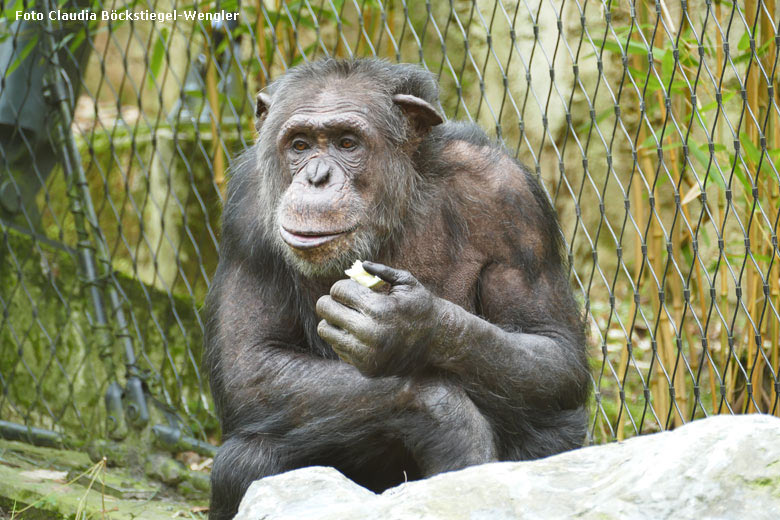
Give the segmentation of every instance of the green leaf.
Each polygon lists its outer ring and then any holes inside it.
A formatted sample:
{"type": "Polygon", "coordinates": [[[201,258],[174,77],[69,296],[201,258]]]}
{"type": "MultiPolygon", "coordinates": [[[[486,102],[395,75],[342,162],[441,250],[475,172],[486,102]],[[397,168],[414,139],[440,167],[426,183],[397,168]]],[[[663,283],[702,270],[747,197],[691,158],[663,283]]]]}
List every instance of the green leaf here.
{"type": "Polygon", "coordinates": [[[687,98],[690,95],[691,89],[686,81],[681,79],[675,81],[671,83],[670,91],[674,93],[681,93],[686,95],[687,98]]]}
{"type": "Polygon", "coordinates": [[[744,149],[747,156],[757,169],[759,164],[761,165],[759,171],[765,174],[773,174],[773,165],[776,170],[776,162],[771,160],[770,149],[764,154],[746,134],[742,133],[740,136],[740,141],[744,149]]]}
{"type": "Polygon", "coordinates": [[[675,67],[675,63],[673,53],[669,52],[665,52],[663,56],[661,62],[661,67],[662,75],[665,83],[671,78],[675,67]]]}
{"type": "Polygon", "coordinates": [[[159,79],[167,43],[167,38],[169,31],[168,27],[163,26],[160,29],[158,37],[155,42],[149,66],[150,73],[147,77],[148,83],[151,89],[155,87],[155,80],[159,79]]]}
{"type": "Polygon", "coordinates": [[[734,174],[740,182],[744,189],[746,193],[752,193],[752,185],[745,173],[740,164],[735,164],[734,169],[734,174]]]}
{"type": "MultiPolygon", "coordinates": [[[[609,115],[614,113],[614,108],[612,107],[605,110],[598,114],[596,118],[595,123],[599,123],[608,117],[609,115]]],[[[580,134],[586,132],[591,125],[592,121],[586,121],[575,130],[580,134]]]]}
{"type": "Polygon", "coordinates": [[[744,151],[747,158],[752,162],[754,166],[758,166],[761,156],[761,152],[752,141],[748,135],[744,132],[740,134],[740,141],[741,147],[744,151]]]}
{"type": "Polygon", "coordinates": [[[85,29],[81,29],[75,36],[69,47],[70,51],[74,54],[84,40],[85,40],[87,31],[85,29]]]}
{"type": "MultiPolygon", "coordinates": [[[[709,171],[707,172],[705,181],[710,180],[716,184],[720,189],[725,190],[726,187],[723,179],[719,173],[717,168],[710,166],[711,158],[709,152],[709,145],[705,143],[698,146],[692,146],[688,148],[691,154],[701,165],[705,170],[709,167],[709,171]]],[[[712,161],[714,164],[714,159],[712,161]]]]}
{"type": "MultiPolygon", "coordinates": [[[[230,38],[223,38],[212,52],[213,56],[219,56],[227,50],[229,46],[233,43],[230,38]]],[[[213,44],[213,39],[212,42],[213,44]]]]}
{"type": "Polygon", "coordinates": [[[10,65],[5,72],[4,76],[7,78],[20,66],[29,55],[38,43],[37,35],[31,38],[16,58],[10,65]]]}
{"type": "Polygon", "coordinates": [[[22,0],[15,0],[4,6],[3,7],[2,11],[0,11],[0,19],[6,19],[10,21],[15,21],[16,17],[16,11],[23,11],[28,10],[34,6],[34,2],[31,2],[25,7],[22,0]]]}
{"type": "Polygon", "coordinates": [[[238,0],[222,0],[218,2],[214,2],[213,9],[218,8],[227,12],[231,12],[238,11],[240,7],[238,0]]]}
{"type": "MultiPolygon", "coordinates": [[[[726,256],[729,260],[742,261],[747,258],[746,257],[745,253],[727,253],[726,256]]],[[[770,258],[769,256],[757,253],[751,250],[751,254],[754,259],[758,261],[769,262],[770,258]]]]}
{"type": "Polygon", "coordinates": [[[218,0],[220,1],[202,2],[196,2],[184,4],[179,6],[179,9],[186,10],[197,10],[200,12],[205,12],[206,10],[213,11],[218,9],[227,11],[227,12],[239,10],[238,0],[218,0]]]}
{"type": "MultiPolygon", "coordinates": [[[[709,111],[718,107],[718,102],[715,100],[703,106],[698,110],[701,112],[709,111]]],[[[722,96],[721,104],[725,105],[727,101],[728,101],[738,92],[735,90],[731,90],[722,96]]]]}
{"type": "Polygon", "coordinates": [[[742,51],[746,51],[749,47],[750,33],[749,31],[745,31],[740,39],[738,43],[737,48],[742,51]]]}
{"type": "MultiPolygon", "coordinates": [[[[637,83],[639,88],[642,89],[646,81],[647,89],[650,92],[661,89],[662,87],[654,74],[648,74],[647,68],[646,70],[640,70],[629,66],[629,70],[634,79],[637,83]]],[[[655,97],[653,96],[649,98],[654,101],[647,103],[648,111],[651,106],[655,106],[655,97]]]]}
{"type": "Polygon", "coordinates": [[[652,135],[650,135],[640,144],[640,148],[651,148],[655,149],[657,147],[656,140],[656,136],[652,135]]]}
{"type": "MultiPolygon", "coordinates": [[[[599,39],[594,39],[593,41],[596,46],[600,48],[603,44],[603,49],[621,55],[625,52],[626,55],[630,54],[642,56],[647,56],[649,51],[645,44],[643,43],[632,40],[628,42],[624,40],[617,42],[609,40],[599,39]]],[[[650,50],[652,51],[654,60],[662,60],[666,52],[658,47],[654,47],[650,50]]]]}

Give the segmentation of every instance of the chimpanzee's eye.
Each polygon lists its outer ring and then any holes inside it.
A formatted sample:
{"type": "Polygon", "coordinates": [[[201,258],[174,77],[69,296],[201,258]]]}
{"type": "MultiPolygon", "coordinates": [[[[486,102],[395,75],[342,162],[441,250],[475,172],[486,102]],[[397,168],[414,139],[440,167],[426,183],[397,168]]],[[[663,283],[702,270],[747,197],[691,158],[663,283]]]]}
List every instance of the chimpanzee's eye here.
{"type": "Polygon", "coordinates": [[[300,139],[297,139],[293,141],[292,146],[295,151],[301,152],[306,150],[310,147],[309,146],[307,142],[300,139]]]}
{"type": "Polygon", "coordinates": [[[342,138],[339,144],[342,149],[350,150],[351,149],[355,148],[357,144],[353,139],[349,138],[342,138]]]}

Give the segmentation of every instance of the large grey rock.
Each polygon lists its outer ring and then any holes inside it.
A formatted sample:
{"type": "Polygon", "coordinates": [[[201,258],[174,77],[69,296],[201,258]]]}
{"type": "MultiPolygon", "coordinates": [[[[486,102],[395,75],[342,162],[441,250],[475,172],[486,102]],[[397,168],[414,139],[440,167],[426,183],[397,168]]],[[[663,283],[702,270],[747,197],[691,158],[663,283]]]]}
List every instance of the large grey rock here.
{"type": "Polygon", "coordinates": [[[463,519],[478,520],[576,518],[621,519],[775,519],[780,518],[780,419],[769,416],[719,416],[693,422],[674,431],[629,439],[624,442],[586,448],[541,460],[516,463],[494,463],[440,475],[421,481],[407,483],[377,495],[353,483],[332,468],[310,467],[263,479],[252,484],[241,504],[236,520],[380,519],[463,519]]]}

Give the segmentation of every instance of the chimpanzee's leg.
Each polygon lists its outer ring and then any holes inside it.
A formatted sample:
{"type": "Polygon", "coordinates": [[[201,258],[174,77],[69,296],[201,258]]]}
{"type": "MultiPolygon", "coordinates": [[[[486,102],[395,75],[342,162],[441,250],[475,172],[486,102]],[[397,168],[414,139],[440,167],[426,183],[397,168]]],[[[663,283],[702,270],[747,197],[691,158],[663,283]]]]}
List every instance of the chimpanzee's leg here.
{"type": "Polygon", "coordinates": [[[406,431],[402,432],[407,447],[412,453],[424,476],[494,461],[498,460],[493,428],[462,388],[446,383],[425,383],[418,387],[418,399],[419,407],[416,413],[407,415],[403,420],[406,431]]]}
{"type": "Polygon", "coordinates": [[[214,460],[211,475],[211,499],[209,515],[209,520],[230,520],[237,512],[239,504],[248,487],[253,481],[266,476],[282,472],[289,468],[283,459],[283,455],[280,450],[272,448],[269,442],[257,436],[247,438],[240,436],[234,436],[227,439],[220,448],[214,460]]]}
{"type": "Polygon", "coordinates": [[[321,465],[334,467],[356,483],[377,493],[408,480],[418,479],[422,476],[418,466],[407,448],[389,432],[375,430],[371,432],[367,430],[356,439],[350,434],[345,444],[328,439],[323,445],[289,431],[288,436],[272,437],[261,434],[231,436],[223,444],[214,460],[211,477],[212,487],[209,520],[232,519],[246,490],[254,480],[302,467],[321,465]]]}

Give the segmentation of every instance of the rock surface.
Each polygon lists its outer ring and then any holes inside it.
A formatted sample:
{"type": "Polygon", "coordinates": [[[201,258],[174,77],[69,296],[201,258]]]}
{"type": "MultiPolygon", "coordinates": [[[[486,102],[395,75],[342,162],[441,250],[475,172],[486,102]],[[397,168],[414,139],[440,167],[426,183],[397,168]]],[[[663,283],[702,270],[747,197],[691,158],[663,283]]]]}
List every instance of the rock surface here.
{"type": "Polygon", "coordinates": [[[674,431],[634,438],[624,442],[586,448],[537,461],[494,463],[440,475],[421,481],[407,483],[377,495],[353,483],[331,468],[318,467],[304,468],[254,482],[242,502],[236,520],[383,519],[501,520],[509,519],[587,518],[610,519],[776,519],[780,517],[780,419],[769,416],[719,416],[693,422],[674,431]]]}

